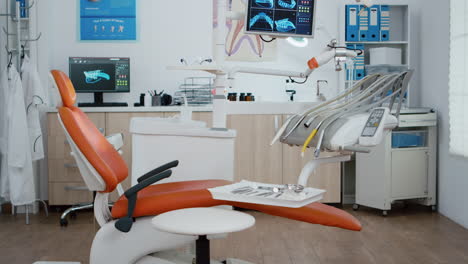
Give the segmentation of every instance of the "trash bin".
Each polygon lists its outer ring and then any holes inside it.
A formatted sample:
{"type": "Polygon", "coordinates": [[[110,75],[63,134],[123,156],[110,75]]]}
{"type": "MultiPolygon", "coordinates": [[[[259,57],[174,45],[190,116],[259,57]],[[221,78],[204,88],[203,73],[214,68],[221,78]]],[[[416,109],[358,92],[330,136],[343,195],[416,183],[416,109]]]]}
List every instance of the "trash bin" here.
{"type": "Polygon", "coordinates": [[[143,118],[135,118],[131,119],[130,132],[132,135],[132,185],[137,184],[137,178],[157,167],[174,160],[180,160],[179,167],[174,168],[172,176],[157,183],[181,181],[216,179],[223,179],[232,181],[234,177],[234,154],[236,131],[232,130],[221,131],[208,128],[204,122],[189,120],[183,120],[179,118],[143,118]]]}

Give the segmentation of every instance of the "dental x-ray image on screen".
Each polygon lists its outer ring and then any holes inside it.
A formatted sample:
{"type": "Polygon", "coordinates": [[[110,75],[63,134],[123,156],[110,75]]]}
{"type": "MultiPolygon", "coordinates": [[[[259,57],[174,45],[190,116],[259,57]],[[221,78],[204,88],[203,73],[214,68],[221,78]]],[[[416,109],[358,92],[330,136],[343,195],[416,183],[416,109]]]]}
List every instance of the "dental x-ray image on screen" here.
{"type": "Polygon", "coordinates": [[[249,0],[248,7],[248,13],[246,17],[246,33],[273,35],[299,37],[314,37],[315,17],[315,0],[249,0]]]}
{"type": "Polygon", "coordinates": [[[71,74],[73,77],[73,83],[77,91],[84,90],[107,90],[111,91],[115,89],[115,69],[114,65],[110,64],[73,64],[71,67],[71,74]]]}

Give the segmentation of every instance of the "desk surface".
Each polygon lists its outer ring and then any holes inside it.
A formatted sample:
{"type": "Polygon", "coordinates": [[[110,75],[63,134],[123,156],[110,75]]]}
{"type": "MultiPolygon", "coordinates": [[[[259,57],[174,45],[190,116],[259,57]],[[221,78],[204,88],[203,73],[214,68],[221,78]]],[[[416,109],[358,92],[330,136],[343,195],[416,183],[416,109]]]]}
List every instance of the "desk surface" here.
{"type": "MultiPolygon", "coordinates": [[[[296,114],[314,106],[317,105],[317,102],[227,102],[227,114],[232,115],[244,115],[251,114],[266,115],[271,114],[275,115],[290,114],[296,114]]],[[[181,110],[181,106],[162,106],[158,107],[93,107],[81,108],[84,112],[93,113],[114,113],[143,112],[178,112],[181,110]]],[[[194,112],[213,112],[213,105],[207,105],[205,106],[190,106],[190,109],[194,112]]],[[[53,107],[46,107],[43,111],[51,113],[57,112],[57,109],[53,107]]]]}

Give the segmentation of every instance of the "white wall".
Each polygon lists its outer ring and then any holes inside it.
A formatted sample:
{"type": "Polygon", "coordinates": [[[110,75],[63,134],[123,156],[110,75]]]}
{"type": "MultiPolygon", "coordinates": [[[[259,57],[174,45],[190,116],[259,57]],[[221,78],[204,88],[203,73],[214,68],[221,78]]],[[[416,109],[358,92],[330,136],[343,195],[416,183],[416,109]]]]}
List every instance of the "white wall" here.
{"type": "MultiPolygon", "coordinates": [[[[190,72],[178,72],[166,70],[166,66],[179,64],[180,57],[191,58],[202,56],[211,57],[211,34],[212,0],[196,0],[167,1],[162,9],[159,1],[145,0],[138,0],[139,40],[135,42],[78,42],[78,18],[77,1],[50,0],[41,2],[40,30],[46,35],[40,43],[41,53],[44,69],[56,68],[68,72],[68,56],[126,56],[131,57],[131,79],[132,90],[131,94],[105,94],[105,100],[136,102],[140,94],[150,89],[164,90],[174,92],[183,81],[184,77],[195,76],[210,76],[204,73],[190,72]],[[168,12],[168,10],[177,10],[177,12],[168,12]]],[[[320,13],[318,23],[327,27],[328,34],[319,31],[317,36],[308,48],[294,48],[282,40],[278,41],[279,49],[283,50],[278,55],[277,61],[268,63],[243,63],[252,66],[271,66],[278,68],[303,71],[307,67],[306,62],[312,57],[321,52],[330,39],[329,35],[337,36],[338,32],[337,7],[340,0],[319,1],[318,6],[320,13]]],[[[285,78],[245,75],[239,75],[236,92],[253,92],[265,100],[281,100],[285,99],[284,86],[285,78]]],[[[299,99],[311,98],[315,92],[316,79],[324,79],[329,81],[330,93],[335,92],[337,85],[337,76],[331,64],[315,73],[306,85],[297,87],[299,99]]],[[[84,96],[80,95],[80,99],[89,100],[90,96],[84,96]]]]}
{"type": "Polygon", "coordinates": [[[420,32],[423,43],[421,47],[421,71],[424,73],[421,82],[422,91],[421,96],[421,100],[424,105],[433,107],[439,111],[439,203],[440,212],[450,218],[468,228],[468,159],[455,156],[449,153],[449,110],[448,106],[449,60],[449,10],[448,1],[426,0],[422,8],[421,24],[423,27],[420,32]]]}

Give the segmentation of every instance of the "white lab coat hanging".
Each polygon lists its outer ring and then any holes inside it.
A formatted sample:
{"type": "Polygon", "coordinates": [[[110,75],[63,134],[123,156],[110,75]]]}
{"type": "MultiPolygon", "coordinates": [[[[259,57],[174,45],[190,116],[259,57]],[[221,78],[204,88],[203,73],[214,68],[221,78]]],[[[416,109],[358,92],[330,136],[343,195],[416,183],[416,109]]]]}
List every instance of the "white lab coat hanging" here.
{"type": "Polygon", "coordinates": [[[24,99],[26,108],[27,120],[29,131],[30,147],[33,161],[44,159],[44,151],[42,131],[40,121],[40,116],[38,106],[41,105],[46,104],[45,99],[45,93],[36,68],[31,62],[28,56],[26,55],[23,61],[21,70],[22,74],[22,84],[24,91],[24,99]]]}
{"type": "Polygon", "coordinates": [[[5,138],[2,159],[2,172],[0,182],[0,196],[6,200],[10,201],[14,206],[19,206],[34,203],[36,195],[30,147],[26,111],[24,100],[24,93],[20,76],[13,65],[6,69],[1,73],[0,78],[5,95],[5,112],[0,114],[4,115],[0,120],[3,122],[1,126],[5,138]]]}

